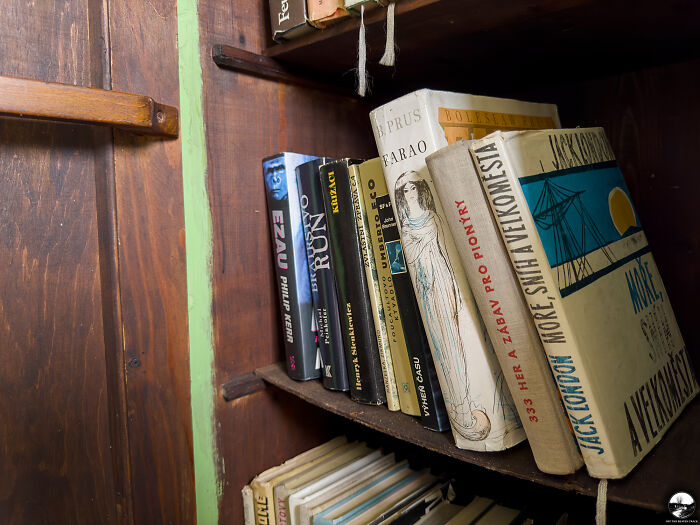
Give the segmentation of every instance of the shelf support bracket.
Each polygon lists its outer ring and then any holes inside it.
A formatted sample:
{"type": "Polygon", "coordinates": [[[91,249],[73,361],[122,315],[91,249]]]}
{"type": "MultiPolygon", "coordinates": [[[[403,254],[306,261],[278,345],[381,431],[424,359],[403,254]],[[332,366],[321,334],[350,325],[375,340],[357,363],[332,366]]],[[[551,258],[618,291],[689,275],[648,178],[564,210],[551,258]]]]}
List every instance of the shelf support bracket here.
{"type": "Polygon", "coordinates": [[[174,107],[158,103],[148,96],[91,88],[4,76],[0,76],[0,116],[5,116],[111,126],[131,132],[175,138],[178,136],[178,110],[174,107]]]}

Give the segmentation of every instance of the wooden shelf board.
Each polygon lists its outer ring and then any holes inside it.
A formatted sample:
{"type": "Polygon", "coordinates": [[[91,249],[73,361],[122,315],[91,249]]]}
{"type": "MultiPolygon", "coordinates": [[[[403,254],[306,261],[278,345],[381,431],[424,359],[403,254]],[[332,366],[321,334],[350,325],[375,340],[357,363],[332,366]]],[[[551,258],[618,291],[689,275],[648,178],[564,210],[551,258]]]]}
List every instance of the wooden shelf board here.
{"type": "MultiPolygon", "coordinates": [[[[537,469],[529,447],[525,443],[503,452],[471,452],[456,448],[451,434],[432,432],[422,427],[419,419],[397,412],[389,412],[385,406],[369,406],[356,403],[345,393],[329,391],[318,381],[297,382],[288,377],[283,363],[277,363],[256,370],[256,374],[265,381],[314,405],[388,435],[464,462],[543,485],[591,496],[597,495],[598,480],[589,477],[583,468],[573,475],[556,476],[543,473],[537,469]]],[[[664,439],[636,469],[623,480],[610,480],[608,488],[608,500],[661,512],[665,511],[668,497],[680,490],[700,495],[698,476],[700,461],[697,445],[700,441],[700,427],[694,423],[700,415],[700,404],[696,399],[672,427],[664,439]]]]}
{"type": "MultiPolygon", "coordinates": [[[[601,0],[511,0],[496,2],[480,0],[397,0],[396,7],[397,66],[393,68],[377,66],[385,45],[385,9],[371,11],[365,17],[369,70],[374,82],[374,93],[378,98],[423,87],[467,91],[476,89],[502,90],[567,78],[587,77],[693,58],[700,40],[695,21],[700,18],[700,3],[674,0],[664,3],[641,0],[631,10],[628,4],[601,0]]],[[[279,44],[272,43],[263,53],[284,63],[312,71],[326,82],[352,85],[355,81],[353,71],[356,66],[359,22],[358,18],[348,18],[331,27],[279,44]]]]}

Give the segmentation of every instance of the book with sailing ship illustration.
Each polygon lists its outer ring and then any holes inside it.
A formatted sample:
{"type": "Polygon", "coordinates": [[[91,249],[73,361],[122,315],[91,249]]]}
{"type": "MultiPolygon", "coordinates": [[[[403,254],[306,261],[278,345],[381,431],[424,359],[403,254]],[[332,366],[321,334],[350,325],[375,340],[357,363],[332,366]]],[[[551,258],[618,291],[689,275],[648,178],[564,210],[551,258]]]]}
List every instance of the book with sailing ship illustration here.
{"type": "Polygon", "coordinates": [[[370,118],[385,177],[399,226],[405,260],[413,283],[456,444],[459,448],[475,450],[500,450],[513,446],[526,438],[503,375],[475,304],[425,162],[425,156],[446,145],[453,129],[464,130],[474,139],[497,129],[549,128],[559,126],[556,106],[429,90],[425,89],[401,97],[372,111],[370,118]]]}
{"type": "Polygon", "coordinates": [[[428,156],[426,161],[447,218],[466,275],[524,427],[538,469],[551,474],[570,474],[582,466],[583,461],[575,440],[541,343],[489,205],[486,200],[469,149],[469,141],[461,140],[428,156]]]}
{"type": "Polygon", "coordinates": [[[497,132],[471,144],[471,152],[483,186],[547,355],[589,474],[597,478],[623,478],[655,446],[699,389],[671,305],[621,172],[602,127],[521,132],[497,132]]]}

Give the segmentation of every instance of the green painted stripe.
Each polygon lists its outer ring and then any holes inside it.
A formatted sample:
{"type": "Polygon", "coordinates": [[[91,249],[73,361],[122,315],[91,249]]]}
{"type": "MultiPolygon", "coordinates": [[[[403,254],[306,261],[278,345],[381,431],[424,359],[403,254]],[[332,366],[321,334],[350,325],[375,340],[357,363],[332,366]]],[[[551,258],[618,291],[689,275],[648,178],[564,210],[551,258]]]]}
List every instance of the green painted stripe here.
{"type": "Polygon", "coordinates": [[[215,438],[214,399],[214,365],[211,262],[212,250],[212,226],[209,200],[207,194],[207,162],[203,113],[203,91],[197,0],[179,0],[177,4],[179,56],[180,111],[186,244],[192,419],[197,518],[198,525],[213,525],[218,523],[218,500],[220,493],[217,477],[218,455],[215,438]]]}

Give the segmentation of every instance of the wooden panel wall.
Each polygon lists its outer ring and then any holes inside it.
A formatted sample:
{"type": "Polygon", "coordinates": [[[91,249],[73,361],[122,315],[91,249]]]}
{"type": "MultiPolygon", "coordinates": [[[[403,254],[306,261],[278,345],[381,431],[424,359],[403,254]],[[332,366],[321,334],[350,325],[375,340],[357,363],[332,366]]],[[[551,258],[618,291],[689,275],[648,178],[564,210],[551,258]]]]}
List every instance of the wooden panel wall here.
{"type": "MultiPolygon", "coordinates": [[[[195,509],[189,381],[183,200],[181,177],[180,141],[140,137],[103,128],[0,118],[0,522],[13,524],[96,523],[195,523],[195,509]]],[[[178,58],[175,1],[100,0],[28,2],[11,0],[3,3],[0,24],[0,74],[147,94],[166,104],[178,106],[178,58]]]]}
{"type": "MultiPolygon", "coordinates": [[[[95,180],[96,167],[105,165],[110,134],[88,127],[0,118],[0,522],[9,524],[92,523],[119,523],[110,445],[110,425],[101,298],[95,180]]],[[[10,0],[3,2],[0,23],[0,74],[102,88],[103,76],[100,35],[101,2],[29,2],[10,0]]]]}
{"type": "MultiPolygon", "coordinates": [[[[114,148],[115,183],[114,188],[117,223],[119,279],[124,355],[126,367],[126,401],[134,523],[194,523],[196,519],[190,394],[184,218],[180,140],[162,140],[115,131],[114,148]]],[[[149,95],[161,103],[178,106],[179,97],[176,1],[110,0],[112,89],[149,95]]]]}
{"type": "MultiPolygon", "coordinates": [[[[285,150],[332,156],[375,157],[367,107],[356,100],[341,98],[325,92],[297,88],[219,69],[211,60],[210,49],[213,43],[232,43],[248,51],[259,53],[266,44],[267,1],[202,0],[199,7],[208,167],[209,192],[213,225],[213,304],[216,380],[219,385],[262,366],[283,359],[278,310],[266,213],[261,165],[263,157],[285,150]]],[[[269,389],[228,404],[219,395],[215,406],[218,432],[218,446],[225,472],[220,472],[223,489],[219,513],[219,523],[239,523],[242,519],[240,488],[257,473],[319,443],[333,434],[328,415],[284,394],[269,389]]]]}

